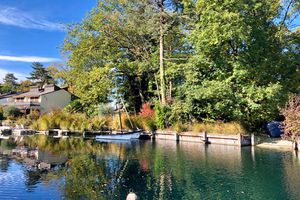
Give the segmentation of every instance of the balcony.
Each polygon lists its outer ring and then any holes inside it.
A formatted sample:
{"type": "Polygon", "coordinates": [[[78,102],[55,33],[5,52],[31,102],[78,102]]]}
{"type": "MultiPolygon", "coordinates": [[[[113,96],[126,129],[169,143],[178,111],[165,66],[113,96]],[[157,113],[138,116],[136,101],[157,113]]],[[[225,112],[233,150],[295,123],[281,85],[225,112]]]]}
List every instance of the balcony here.
{"type": "Polygon", "coordinates": [[[40,103],[38,102],[9,102],[8,105],[10,106],[14,106],[19,108],[20,109],[38,109],[40,107],[40,103]]]}

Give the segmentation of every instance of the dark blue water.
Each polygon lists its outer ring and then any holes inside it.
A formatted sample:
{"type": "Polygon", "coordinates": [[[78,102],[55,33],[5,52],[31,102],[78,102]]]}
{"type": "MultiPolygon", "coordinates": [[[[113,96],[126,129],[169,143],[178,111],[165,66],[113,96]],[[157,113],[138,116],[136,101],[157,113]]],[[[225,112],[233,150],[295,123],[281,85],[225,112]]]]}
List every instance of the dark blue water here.
{"type": "Polygon", "coordinates": [[[51,169],[38,169],[27,164],[24,159],[10,153],[12,149],[2,144],[0,152],[4,150],[6,155],[0,155],[0,199],[125,199],[129,190],[133,190],[142,199],[242,199],[269,200],[300,199],[300,159],[296,153],[289,151],[246,147],[242,148],[232,146],[214,145],[207,145],[192,143],[176,143],[172,141],[113,143],[96,143],[88,141],[81,141],[73,144],[74,141],[62,141],[51,142],[43,145],[44,150],[39,147],[38,155],[42,155],[32,160],[52,162],[51,169]],[[51,148],[55,149],[52,153],[51,148]]]}

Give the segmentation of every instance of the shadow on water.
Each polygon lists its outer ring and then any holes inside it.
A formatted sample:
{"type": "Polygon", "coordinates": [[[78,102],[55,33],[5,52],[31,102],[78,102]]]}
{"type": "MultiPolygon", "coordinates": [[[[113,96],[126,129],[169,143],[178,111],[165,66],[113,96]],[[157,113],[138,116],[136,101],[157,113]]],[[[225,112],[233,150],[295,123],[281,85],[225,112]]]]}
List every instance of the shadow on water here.
{"type": "MultiPolygon", "coordinates": [[[[33,137],[25,141],[24,145],[31,149],[38,149],[38,157],[35,159],[39,162],[51,163],[51,168],[47,170],[34,170],[24,169],[25,183],[32,193],[38,193],[37,186],[55,181],[59,183],[56,189],[61,192],[59,198],[74,199],[125,199],[129,190],[133,190],[142,199],[297,199],[300,195],[298,188],[300,187],[300,163],[298,155],[293,153],[255,148],[242,148],[234,146],[214,145],[157,140],[156,142],[148,141],[116,141],[112,142],[102,141],[94,141],[74,138],[57,140],[41,137],[33,137]]],[[[9,162],[0,157],[1,169],[9,170],[9,162]]]]}

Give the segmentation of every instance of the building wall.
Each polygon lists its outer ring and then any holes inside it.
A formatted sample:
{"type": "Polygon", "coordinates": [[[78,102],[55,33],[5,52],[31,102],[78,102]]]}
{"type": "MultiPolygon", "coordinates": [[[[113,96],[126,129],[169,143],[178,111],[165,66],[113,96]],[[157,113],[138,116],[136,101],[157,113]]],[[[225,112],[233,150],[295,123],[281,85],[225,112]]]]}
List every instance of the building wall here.
{"type": "Polygon", "coordinates": [[[1,106],[14,105],[14,99],[11,97],[6,97],[8,98],[4,98],[0,99],[0,104],[1,106]]]}
{"type": "Polygon", "coordinates": [[[71,97],[72,97],[71,93],[70,93],[65,90],[59,90],[41,96],[40,112],[43,113],[51,112],[54,109],[62,109],[68,105],[71,101],[71,97]]]}
{"type": "Polygon", "coordinates": [[[5,105],[7,102],[8,101],[7,98],[3,98],[1,99],[0,100],[0,105],[5,105]]]}

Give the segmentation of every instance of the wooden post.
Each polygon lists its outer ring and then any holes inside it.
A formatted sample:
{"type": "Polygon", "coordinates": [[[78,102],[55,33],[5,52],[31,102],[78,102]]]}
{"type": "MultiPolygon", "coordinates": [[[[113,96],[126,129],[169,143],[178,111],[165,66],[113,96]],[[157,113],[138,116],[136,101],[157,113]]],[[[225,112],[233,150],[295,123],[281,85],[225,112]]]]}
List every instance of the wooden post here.
{"type": "Polygon", "coordinates": [[[177,133],[174,134],[175,140],[175,141],[179,141],[179,134],[177,133]]]}
{"type": "Polygon", "coordinates": [[[156,131],[152,132],[151,137],[152,140],[155,140],[156,132],[154,132],[156,131]]]}
{"type": "Polygon", "coordinates": [[[238,145],[241,146],[242,146],[242,136],[239,132],[238,137],[238,145]]]}
{"type": "Polygon", "coordinates": [[[203,141],[206,145],[208,142],[207,132],[205,130],[203,133],[203,141]]]}
{"type": "Polygon", "coordinates": [[[253,133],[251,135],[251,145],[254,146],[255,146],[255,137],[253,133]]]}
{"type": "Polygon", "coordinates": [[[298,137],[294,140],[293,145],[293,150],[298,150],[298,148],[299,142],[298,144],[299,140],[299,137],[298,137]]]}

